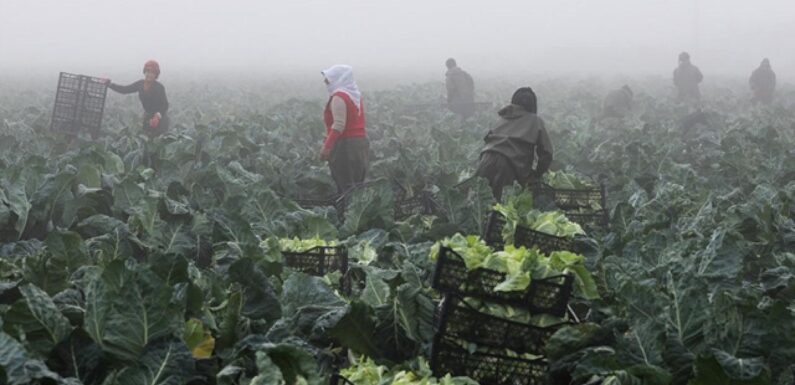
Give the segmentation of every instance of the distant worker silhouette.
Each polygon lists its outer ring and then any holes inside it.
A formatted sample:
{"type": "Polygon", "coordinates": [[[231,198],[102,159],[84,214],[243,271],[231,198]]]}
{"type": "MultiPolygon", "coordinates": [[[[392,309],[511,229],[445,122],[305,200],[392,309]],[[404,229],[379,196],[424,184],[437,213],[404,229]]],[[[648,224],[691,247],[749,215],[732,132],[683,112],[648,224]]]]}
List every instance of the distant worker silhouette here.
{"type": "Polygon", "coordinates": [[[447,101],[448,107],[451,111],[464,117],[471,117],[474,113],[474,82],[472,77],[465,71],[459,67],[454,58],[449,58],[446,62],[447,71],[445,75],[446,77],[447,101]]]}
{"type": "Polygon", "coordinates": [[[752,72],[749,81],[750,87],[753,93],[753,101],[758,103],[769,104],[773,102],[776,85],[776,76],[771,67],[769,59],[765,58],[761,63],[759,67],[752,72]]]}
{"type": "Polygon", "coordinates": [[[699,88],[699,83],[703,80],[703,76],[699,68],[692,64],[690,60],[690,55],[686,52],[682,52],[679,56],[679,66],[674,70],[673,81],[677,89],[677,96],[680,101],[695,101],[699,100],[701,96],[699,88]]]}
{"type": "Polygon", "coordinates": [[[624,85],[622,88],[614,90],[608,93],[603,102],[603,107],[602,118],[623,118],[627,116],[631,113],[633,103],[634,93],[628,85],[624,85]]]}

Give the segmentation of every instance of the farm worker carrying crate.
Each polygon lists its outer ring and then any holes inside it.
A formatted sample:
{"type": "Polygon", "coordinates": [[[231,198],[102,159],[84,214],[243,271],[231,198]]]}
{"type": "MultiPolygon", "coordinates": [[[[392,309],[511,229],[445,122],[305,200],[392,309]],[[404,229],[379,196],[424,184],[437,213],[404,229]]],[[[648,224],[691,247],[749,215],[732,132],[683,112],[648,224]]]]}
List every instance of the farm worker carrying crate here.
{"type": "Polygon", "coordinates": [[[460,115],[465,118],[473,115],[475,107],[474,96],[474,82],[472,77],[465,71],[458,66],[455,59],[449,58],[446,62],[447,71],[445,75],[446,79],[447,99],[448,108],[453,112],[460,115]]]}
{"type": "Polygon", "coordinates": [[[500,124],[489,132],[484,139],[485,145],[480,155],[480,162],[476,174],[489,180],[495,198],[500,201],[503,188],[517,180],[520,184],[525,185],[533,181],[540,180],[542,175],[548,170],[553,158],[553,148],[542,119],[536,115],[537,109],[536,95],[530,87],[522,87],[515,92],[509,105],[501,109],[498,113],[502,120],[500,124]]]}
{"type": "Polygon", "coordinates": [[[352,67],[345,65],[335,65],[321,72],[324,76],[329,94],[329,99],[326,105],[324,115],[324,121],[326,129],[326,136],[319,158],[328,162],[332,177],[337,185],[338,193],[343,193],[353,186],[364,181],[369,163],[369,143],[366,133],[364,108],[362,102],[361,93],[354,79],[352,67]]]}
{"type": "Polygon", "coordinates": [[[161,83],[157,81],[160,74],[160,68],[158,62],[151,60],[146,62],[143,69],[144,79],[135,82],[129,85],[124,86],[113,83],[109,83],[108,87],[117,92],[123,94],[129,94],[137,92],[145,112],[143,118],[143,128],[145,133],[151,137],[160,135],[167,131],[169,124],[169,119],[167,114],[169,105],[166,95],[165,88],[161,83]]]}

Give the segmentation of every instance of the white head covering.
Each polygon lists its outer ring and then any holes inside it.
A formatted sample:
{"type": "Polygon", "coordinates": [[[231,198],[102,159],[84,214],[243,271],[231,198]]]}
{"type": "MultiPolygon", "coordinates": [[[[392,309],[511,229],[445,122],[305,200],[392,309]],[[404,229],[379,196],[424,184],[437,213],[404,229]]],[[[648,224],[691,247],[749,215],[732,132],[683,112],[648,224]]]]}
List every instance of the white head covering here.
{"type": "Polygon", "coordinates": [[[335,65],[321,72],[329,82],[327,86],[329,94],[330,96],[337,92],[344,92],[352,99],[357,108],[360,108],[361,94],[353,76],[353,67],[346,65],[335,65]]]}

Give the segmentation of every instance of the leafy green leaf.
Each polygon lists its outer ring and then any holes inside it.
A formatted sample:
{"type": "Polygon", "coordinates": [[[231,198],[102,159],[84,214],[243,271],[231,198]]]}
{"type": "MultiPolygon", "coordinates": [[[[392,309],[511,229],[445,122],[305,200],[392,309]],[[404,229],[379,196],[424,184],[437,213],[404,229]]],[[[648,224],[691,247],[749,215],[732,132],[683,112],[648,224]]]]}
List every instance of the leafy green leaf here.
{"type": "Polygon", "coordinates": [[[28,344],[31,350],[42,356],[48,355],[53,348],[70,334],[72,328],[68,320],[60,312],[50,297],[42,290],[31,284],[19,286],[23,299],[17,302],[5,316],[3,326],[6,332],[12,335],[17,335],[28,344]]]}
{"type": "Polygon", "coordinates": [[[200,359],[209,358],[212,354],[215,344],[215,340],[207,329],[205,330],[204,326],[200,320],[196,319],[191,319],[186,322],[185,331],[183,337],[188,348],[191,352],[194,358],[200,359]]]}
{"type": "Polygon", "coordinates": [[[144,351],[135,365],[129,366],[121,370],[118,375],[117,382],[120,385],[181,385],[186,383],[193,370],[193,361],[189,351],[183,343],[176,341],[165,341],[150,346],[144,351]]]}
{"type": "Polygon", "coordinates": [[[106,267],[101,276],[89,285],[86,295],[86,319],[85,328],[89,335],[107,352],[126,362],[135,362],[150,342],[164,337],[179,335],[183,329],[184,303],[172,303],[172,290],[156,274],[142,267],[126,267],[118,260],[106,267]]]}
{"type": "Polygon", "coordinates": [[[701,356],[696,359],[694,367],[695,377],[687,385],[767,385],[771,384],[769,373],[763,362],[760,358],[746,359],[738,359],[725,352],[715,350],[712,355],[701,356]]]}
{"type": "Polygon", "coordinates": [[[292,385],[321,385],[323,381],[314,358],[311,354],[297,346],[289,344],[264,344],[257,353],[257,364],[260,374],[259,376],[252,379],[252,384],[271,385],[281,384],[292,385]],[[278,368],[279,373],[274,369],[278,368]]]}
{"type": "Polygon", "coordinates": [[[279,300],[271,285],[262,267],[254,262],[251,258],[241,258],[230,266],[228,273],[228,277],[230,281],[237,283],[242,287],[244,302],[242,310],[242,315],[254,319],[276,320],[282,315],[282,307],[279,303],[279,300]]]}
{"type": "Polygon", "coordinates": [[[345,209],[345,214],[344,223],[341,228],[340,231],[343,236],[350,236],[371,228],[383,228],[387,225],[388,218],[393,218],[394,206],[394,198],[391,186],[386,182],[354,190],[345,197],[347,205],[345,209]]]}

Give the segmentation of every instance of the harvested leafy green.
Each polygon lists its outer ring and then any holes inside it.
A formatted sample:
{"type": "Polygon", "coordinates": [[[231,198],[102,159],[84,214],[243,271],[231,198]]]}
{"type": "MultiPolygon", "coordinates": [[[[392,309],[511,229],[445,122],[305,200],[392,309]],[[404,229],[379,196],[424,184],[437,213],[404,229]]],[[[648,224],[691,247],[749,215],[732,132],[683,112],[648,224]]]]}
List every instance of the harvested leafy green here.
{"type": "Polygon", "coordinates": [[[282,251],[299,252],[303,252],[319,246],[324,247],[330,247],[337,246],[338,242],[335,240],[327,241],[321,238],[301,239],[297,237],[292,238],[283,238],[279,240],[279,244],[282,251]]]}
{"type": "Polygon", "coordinates": [[[494,209],[505,218],[506,223],[502,230],[502,236],[507,245],[513,244],[517,227],[521,226],[536,231],[559,237],[571,238],[576,235],[585,234],[582,228],[579,224],[569,221],[565,214],[559,211],[555,211],[543,212],[533,208],[533,201],[532,194],[528,191],[524,191],[516,195],[511,196],[508,200],[506,204],[495,204],[494,209]]]}
{"type": "Polygon", "coordinates": [[[354,364],[347,368],[341,370],[340,374],[355,385],[370,385],[374,384],[395,385],[478,385],[476,382],[467,377],[453,377],[449,373],[440,378],[433,377],[426,361],[421,357],[417,359],[415,370],[398,368],[391,370],[385,366],[379,365],[367,357],[359,357],[354,360],[354,364]]]}
{"type": "Polygon", "coordinates": [[[478,235],[471,235],[465,236],[459,233],[457,233],[451,237],[444,239],[435,243],[431,249],[430,255],[430,259],[434,261],[438,259],[441,246],[450,248],[463,257],[464,262],[470,271],[482,266],[484,261],[493,253],[493,249],[486,244],[478,235]]]}
{"type": "Polygon", "coordinates": [[[577,175],[563,171],[550,171],[544,174],[543,181],[550,186],[557,189],[591,189],[595,187],[592,183],[578,177],[577,175]]]}
{"type": "Polygon", "coordinates": [[[483,268],[500,272],[506,274],[506,279],[495,287],[494,291],[522,291],[527,289],[533,279],[539,279],[566,274],[573,274],[576,278],[576,290],[584,299],[595,299],[599,297],[594,279],[584,264],[585,258],[581,255],[567,251],[557,251],[547,255],[540,252],[535,248],[516,247],[511,245],[506,246],[504,250],[495,251],[474,235],[464,236],[458,233],[452,237],[444,239],[434,244],[429,255],[431,260],[437,260],[441,247],[448,247],[461,256],[468,270],[483,268]]]}

